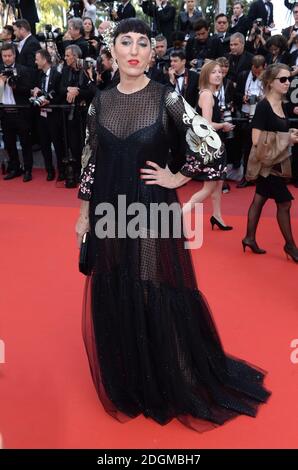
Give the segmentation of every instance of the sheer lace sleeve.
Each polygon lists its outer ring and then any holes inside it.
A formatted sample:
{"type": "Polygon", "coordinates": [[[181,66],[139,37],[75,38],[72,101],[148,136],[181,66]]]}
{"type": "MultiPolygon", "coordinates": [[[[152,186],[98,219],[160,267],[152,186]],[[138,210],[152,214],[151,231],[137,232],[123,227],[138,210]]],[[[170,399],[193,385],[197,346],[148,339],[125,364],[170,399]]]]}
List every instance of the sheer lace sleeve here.
{"type": "Polygon", "coordinates": [[[98,140],[96,125],[97,116],[98,112],[99,98],[95,97],[93,101],[90,105],[88,111],[86,131],[85,145],[82,153],[81,164],[82,168],[81,173],[80,183],[78,197],[84,200],[90,200],[92,193],[92,186],[94,182],[94,176],[96,164],[96,154],[97,150],[98,140]]]}
{"type": "Polygon", "coordinates": [[[186,144],[186,148],[185,163],[180,170],[183,175],[189,177],[193,177],[202,172],[206,174],[207,178],[213,179],[219,177],[222,170],[220,166],[217,168],[215,163],[220,161],[224,154],[224,147],[219,136],[207,120],[201,116],[187,103],[183,97],[175,92],[167,91],[165,101],[167,112],[171,117],[179,131],[184,133],[186,144]]]}

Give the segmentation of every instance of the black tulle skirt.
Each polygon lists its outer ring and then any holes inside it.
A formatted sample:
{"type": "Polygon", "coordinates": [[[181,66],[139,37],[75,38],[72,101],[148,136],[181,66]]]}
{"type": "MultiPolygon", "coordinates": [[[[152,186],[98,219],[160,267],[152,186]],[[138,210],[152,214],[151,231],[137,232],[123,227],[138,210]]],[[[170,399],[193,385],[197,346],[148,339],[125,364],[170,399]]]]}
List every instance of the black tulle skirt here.
{"type": "MultiPolygon", "coordinates": [[[[121,421],[143,414],[163,425],[176,418],[193,429],[202,430],[221,424],[241,414],[255,417],[259,405],[267,400],[270,394],[263,386],[265,372],[241,360],[229,356],[224,352],[207,303],[197,286],[189,251],[184,249],[184,240],[179,238],[108,239],[98,240],[94,235],[95,220],[92,216],[97,201],[96,196],[90,207],[90,212],[93,242],[92,254],[93,260],[93,273],[86,280],[83,315],[83,334],[89,360],[93,381],[102,404],[107,412],[121,421]]],[[[144,202],[163,201],[168,204],[177,201],[175,192],[154,186],[138,190],[138,198],[144,202]]]]}

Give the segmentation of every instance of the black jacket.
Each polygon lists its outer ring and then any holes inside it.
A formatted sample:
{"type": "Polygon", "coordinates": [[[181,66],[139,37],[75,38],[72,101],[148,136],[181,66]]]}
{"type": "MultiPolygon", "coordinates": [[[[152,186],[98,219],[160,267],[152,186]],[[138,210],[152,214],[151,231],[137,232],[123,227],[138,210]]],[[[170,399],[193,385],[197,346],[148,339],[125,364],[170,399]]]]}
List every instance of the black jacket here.
{"type": "Polygon", "coordinates": [[[202,12],[198,10],[195,10],[193,16],[189,17],[186,11],[181,11],[179,14],[178,18],[177,29],[178,31],[182,31],[193,36],[194,34],[193,26],[201,17],[202,19],[202,12]]]}
{"type": "Polygon", "coordinates": [[[35,0],[20,0],[19,9],[20,9],[21,17],[27,20],[30,24],[39,22],[39,20],[35,0]]]}
{"type": "Polygon", "coordinates": [[[17,78],[14,85],[11,87],[13,91],[14,98],[17,105],[29,105],[29,100],[31,92],[32,85],[31,76],[28,68],[18,64],[15,65],[17,72],[17,78]]]}
{"type": "Polygon", "coordinates": [[[245,15],[244,15],[240,17],[237,23],[233,26],[231,25],[228,30],[231,35],[237,32],[239,32],[243,34],[246,38],[249,28],[250,30],[250,22],[249,18],[245,15]]]}
{"type": "Polygon", "coordinates": [[[35,56],[36,52],[41,49],[41,47],[39,41],[32,35],[31,34],[26,40],[22,48],[20,53],[17,52],[17,56],[16,60],[18,64],[28,67],[32,71],[36,71],[35,56]]]}
{"type": "Polygon", "coordinates": [[[169,47],[172,43],[172,35],[174,31],[174,24],[175,20],[176,10],[174,6],[167,4],[161,11],[151,2],[147,1],[143,1],[142,6],[143,12],[148,15],[154,18],[155,23],[154,28],[156,28],[157,33],[162,33],[166,37],[168,42],[169,47]]]}
{"type": "Polygon", "coordinates": [[[61,55],[64,59],[65,49],[70,45],[77,45],[81,50],[83,59],[89,56],[89,44],[86,39],[82,36],[75,40],[64,40],[61,45],[63,49],[59,49],[60,56],[61,55]]]}
{"type": "Polygon", "coordinates": [[[116,21],[120,21],[123,19],[131,18],[132,17],[136,17],[136,13],[135,9],[131,3],[129,2],[125,7],[125,9],[123,4],[119,5],[117,11],[117,15],[118,17],[116,21]]]}
{"type": "MultiPolygon", "coordinates": [[[[55,105],[61,103],[62,99],[61,98],[61,92],[60,88],[61,82],[61,74],[54,65],[53,67],[52,65],[50,72],[50,73],[47,90],[48,93],[54,91],[54,96],[52,100],[51,98],[51,104],[55,105]]],[[[36,86],[41,89],[42,89],[42,82],[43,72],[39,71],[36,86]]]]}
{"type": "MultiPolygon", "coordinates": [[[[184,82],[182,87],[181,94],[190,105],[194,108],[197,106],[198,98],[198,86],[199,76],[196,72],[186,69],[185,72],[186,76],[184,78],[184,82]]],[[[175,85],[174,85],[170,82],[169,81],[168,85],[175,89],[175,85]]]]}
{"type": "Polygon", "coordinates": [[[273,5],[270,0],[269,4],[270,12],[269,20],[268,22],[268,17],[267,10],[263,1],[264,0],[256,0],[251,4],[249,9],[248,16],[250,22],[250,26],[252,25],[253,21],[254,21],[258,18],[262,18],[265,26],[267,26],[273,23],[273,5]]]}
{"type": "Polygon", "coordinates": [[[229,56],[229,62],[230,66],[228,76],[233,82],[237,82],[237,79],[240,73],[244,71],[250,70],[252,65],[252,61],[253,55],[250,53],[245,51],[239,56],[235,56],[231,54],[229,56]]]}
{"type": "Polygon", "coordinates": [[[92,87],[92,84],[82,69],[78,71],[74,71],[73,69],[66,65],[64,65],[62,72],[60,87],[60,92],[61,98],[66,104],[67,87],[79,87],[79,94],[75,100],[75,104],[79,104],[83,101],[85,101],[87,105],[92,99],[94,95],[94,91],[92,87]]]}

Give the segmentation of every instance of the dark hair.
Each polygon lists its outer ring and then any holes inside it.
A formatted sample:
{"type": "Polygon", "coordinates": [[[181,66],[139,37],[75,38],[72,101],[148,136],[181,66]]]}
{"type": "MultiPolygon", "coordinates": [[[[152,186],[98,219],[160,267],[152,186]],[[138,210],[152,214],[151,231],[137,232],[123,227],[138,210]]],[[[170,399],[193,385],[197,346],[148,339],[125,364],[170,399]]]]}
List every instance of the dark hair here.
{"type": "Polygon", "coordinates": [[[274,46],[280,49],[280,53],[281,53],[287,50],[287,41],[283,35],[274,35],[266,41],[266,47],[269,51],[270,46],[274,46]]]}
{"type": "Polygon", "coordinates": [[[38,54],[50,64],[52,63],[52,59],[50,53],[49,54],[48,50],[44,49],[40,49],[38,50],[37,50],[35,54],[38,54]]]}
{"type": "MultiPolygon", "coordinates": [[[[91,21],[92,27],[91,31],[90,32],[90,37],[96,36],[95,35],[95,26],[91,18],[87,16],[84,16],[83,19],[83,30],[84,28],[84,21],[87,20],[91,21]]],[[[85,29],[84,31],[84,36],[85,34],[85,29]]]]}
{"type": "Polygon", "coordinates": [[[3,31],[5,28],[6,32],[7,30],[11,36],[12,40],[14,40],[15,39],[13,26],[11,25],[6,25],[3,27],[3,31]]]}
{"type": "Polygon", "coordinates": [[[242,1],[236,0],[238,1],[234,1],[233,6],[234,6],[239,4],[243,10],[244,8],[244,3],[243,5],[242,1]]]}
{"type": "Polygon", "coordinates": [[[202,18],[193,24],[193,27],[194,31],[198,31],[202,29],[204,29],[208,30],[210,25],[205,19],[202,18]]]}
{"type": "Polygon", "coordinates": [[[18,28],[24,28],[27,32],[31,32],[31,27],[29,23],[26,19],[18,19],[20,20],[16,20],[13,24],[13,26],[16,26],[18,28]]]}
{"type": "Polygon", "coordinates": [[[101,49],[100,54],[101,57],[104,54],[109,60],[112,59],[112,55],[109,49],[107,48],[103,48],[105,49],[101,49]]]}
{"type": "Polygon", "coordinates": [[[279,63],[277,64],[272,64],[267,67],[260,77],[263,83],[265,94],[265,95],[269,93],[270,89],[270,86],[273,81],[277,76],[281,70],[284,70],[290,72],[290,68],[287,65],[279,63]]]}
{"type": "Polygon", "coordinates": [[[4,43],[1,48],[1,54],[4,51],[11,50],[14,54],[15,56],[16,54],[16,46],[15,48],[14,44],[6,43],[4,43]]]}
{"type": "Polygon", "coordinates": [[[215,20],[216,22],[219,18],[224,17],[228,20],[228,19],[227,15],[223,13],[220,13],[215,16],[215,20]]]}
{"type": "Polygon", "coordinates": [[[177,57],[181,59],[181,60],[185,60],[186,59],[186,55],[184,51],[185,50],[180,49],[179,50],[175,50],[170,54],[170,58],[175,57],[177,57]]]}
{"type": "Polygon", "coordinates": [[[113,41],[115,45],[116,38],[121,34],[125,34],[131,32],[138,33],[148,37],[149,41],[151,40],[151,31],[149,26],[143,21],[139,19],[135,18],[129,18],[120,21],[114,33],[114,37],[113,41]]]}

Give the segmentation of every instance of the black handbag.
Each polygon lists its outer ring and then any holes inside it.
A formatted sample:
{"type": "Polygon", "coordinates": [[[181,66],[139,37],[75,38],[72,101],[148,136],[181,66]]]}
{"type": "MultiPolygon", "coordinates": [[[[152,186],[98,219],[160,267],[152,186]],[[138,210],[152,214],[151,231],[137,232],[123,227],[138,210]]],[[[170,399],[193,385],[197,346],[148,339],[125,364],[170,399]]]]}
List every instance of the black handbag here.
{"type": "Polygon", "coordinates": [[[88,253],[90,248],[90,234],[91,233],[87,232],[83,235],[82,242],[80,247],[79,260],[79,271],[86,276],[91,274],[91,270],[90,266],[88,253]]]}

